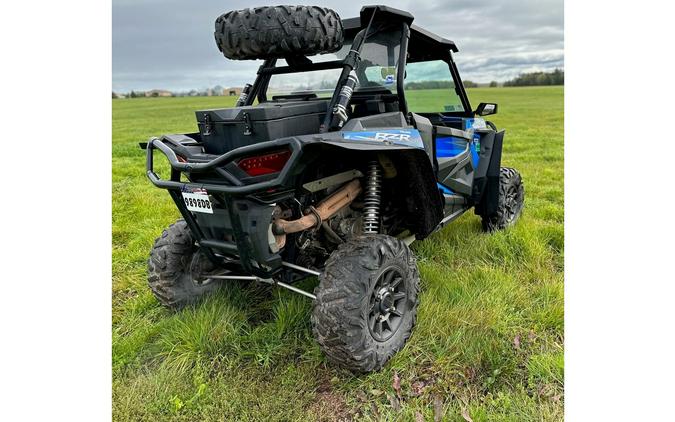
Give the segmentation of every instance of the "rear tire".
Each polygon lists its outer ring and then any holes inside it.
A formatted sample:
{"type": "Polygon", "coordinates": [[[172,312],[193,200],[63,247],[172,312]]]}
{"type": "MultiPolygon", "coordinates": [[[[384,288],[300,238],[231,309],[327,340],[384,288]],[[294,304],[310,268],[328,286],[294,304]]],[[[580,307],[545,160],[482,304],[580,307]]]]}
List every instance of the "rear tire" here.
{"type": "Polygon", "coordinates": [[[148,281],[150,289],[162,305],[174,309],[179,309],[187,305],[197,302],[199,298],[217,288],[217,280],[204,285],[196,285],[192,280],[190,269],[193,258],[198,249],[189,230],[185,221],[181,219],[163,231],[162,235],[156,239],[150,254],[150,258],[148,262],[148,281]]]}
{"type": "Polygon", "coordinates": [[[338,14],[331,9],[313,6],[279,6],[275,7],[262,7],[231,11],[220,16],[215,22],[215,40],[218,47],[225,57],[236,60],[267,59],[300,56],[308,56],[320,53],[327,53],[339,50],[343,44],[343,25],[338,14]]]}
{"type": "Polygon", "coordinates": [[[414,255],[403,241],[386,235],[370,235],[355,238],[341,245],[327,260],[325,271],[319,276],[320,282],[315,291],[316,298],[311,319],[315,338],[330,361],[355,373],[364,373],[380,370],[389,359],[402,348],[410,336],[415,323],[419,288],[419,276],[414,255]]]}
{"type": "Polygon", "coordinates": [[[524,187],[522,182],[522,178],[518,171],[512,168],[501,167],[500,172],[500,181],[498,207],[496,212],[489,216],[482,216],[482,225],[484,230],[490,232],[504,229],[514,224],[520,218],[524,204],[524,187]]]}

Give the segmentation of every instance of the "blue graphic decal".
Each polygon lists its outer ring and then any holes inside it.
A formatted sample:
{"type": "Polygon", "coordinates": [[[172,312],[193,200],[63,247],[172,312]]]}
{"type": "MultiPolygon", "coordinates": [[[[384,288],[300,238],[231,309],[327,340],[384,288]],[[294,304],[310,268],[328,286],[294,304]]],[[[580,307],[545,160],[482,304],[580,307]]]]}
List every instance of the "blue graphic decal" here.
{"type": "MultiPolygon", "coordinates": [[[[436,157],[443,158],[454,157],[464,152],[467,145],[466,139],[449,136],[451,137],[438,137],[436,140],[436,157]]],[[[480,140],[480,134],[475,134],[473,139],[469,144],[469,148],[471,155],[474,168],[477,168],[479,160],[478,147],[480,140]]]]}
{"type": "Polygon", "coordinates": [[[387,129],[389,130],[371,131],[352,131],[342,132],[343,138],[347,140],[378,142],[380,142],[422,149],[424,149],[424,145],[422,139],[418,130],[414,129],[387,129]]]}
{"type": "MultiPolygon", "coordinates": [[[[453,136],[446,136],[442,137],[436,138],[436,157],[443,158],[455,157],[464,152],[467,143],[466,139],[460,138],[456,138],[453,136]]],[[[473,168],[478,168],[478,150],[475,143],[480,142],[480,134],[477,141],[475,136],[473,140],[469,144],[469,151],[471,154],[471,160],[473,163],[473,168]]]]}
{"type": "Polygon", "coordinates": [[[452,137],[451,135],[447,137],[437,137],[436,142],[436,156],[444,158],[450,157],[454,157],[464,152],[467,145],[467,141],[461,138],[452,137]]]}
{"type": "MultiPolygon", "coordinates": [[[[437,157],[453,157],[463,152],[466,146],[460,142],[465,142],[458,138],[451,138],[437,138],[436,145],[437,157]]],[[[477,168],[479,162],[480,142],[481,134],[474,132],[472,141],[470,144],[470,151],[474,168],[477,168]]],[[[469,130],[473,129],[476,118],[464,118],[452,116],[446,116],[442,115],[441,119],[446,122],[452,122],[461,123],[464,130],[469,130]]],[[[478,126],[483,127],[484,123],[478,126]]]]}

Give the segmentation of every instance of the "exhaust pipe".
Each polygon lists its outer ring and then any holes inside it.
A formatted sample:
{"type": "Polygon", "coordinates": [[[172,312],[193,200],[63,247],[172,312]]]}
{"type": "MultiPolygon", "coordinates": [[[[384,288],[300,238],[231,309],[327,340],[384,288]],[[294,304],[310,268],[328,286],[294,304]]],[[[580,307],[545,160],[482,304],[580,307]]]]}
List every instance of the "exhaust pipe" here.
{"type": "Polygon", "coordinates": [[[345,207],[350,205],[354,200],[362,191],[361,183],[358,179],[354,179],[322,201],[317,207],[310,207],[310,212],[306,215],[298,219],[290,221],[281,219],[274,222],[272,228],[272,232],[276,239],[277,246],[280,248],[285,245],[286,235],[306,230],[321,225],[323,221],[327,221],[345,207]]]}

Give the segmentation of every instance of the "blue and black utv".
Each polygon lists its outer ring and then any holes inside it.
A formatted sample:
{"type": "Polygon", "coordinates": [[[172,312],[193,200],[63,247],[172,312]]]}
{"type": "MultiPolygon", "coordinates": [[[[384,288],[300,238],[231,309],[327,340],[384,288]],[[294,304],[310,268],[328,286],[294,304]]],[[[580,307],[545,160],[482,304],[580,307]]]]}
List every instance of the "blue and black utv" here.
{"type": "Polygon", "coordinates": [[[215,37],[218,48],[230,60],[262,60],[254,83],[244,87],[235,107],[196,111],[199,132],[152,138],[147,144],[147,174],[154,185],[167,190],[183,216],[156,240],[149,261],[149,286],[162,304],[176,309],[191,303],[229,279],[264,282],[289,289],[313,299],[311,322],[315,337],[330,361],[355,372],[379,370],[407,341],[415,323],[420,277],[409,244],[425,238],[473,207],[487,231],[505,228],[520,218],[525,193],[518,171],[500,166],[504,133],[483,117],[497,112],[497,104],[483,103],[472,109],[453,58],[455,43],[416,26],[410,13],[384,6],[363,6],[359,17],[342,20],[334,11],[319,7],[283,6],[246,9],[227,13],[215,20],[215,37]],[[170,179],[161,179],[153,168],[153,151],[160,150],[171,165],[170,179]],[[295,281],[314,275],[320,280],[313,293],[298,288],[295,281]]]}

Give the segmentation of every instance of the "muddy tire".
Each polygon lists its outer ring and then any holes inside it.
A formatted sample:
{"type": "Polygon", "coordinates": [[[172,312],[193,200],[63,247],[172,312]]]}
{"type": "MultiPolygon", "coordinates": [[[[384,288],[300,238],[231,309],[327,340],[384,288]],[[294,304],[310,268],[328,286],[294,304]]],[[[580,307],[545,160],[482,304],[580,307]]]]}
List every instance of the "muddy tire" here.
{"type": "Polygon", "coordinates": [[[491,215],[482,217],[482,225],[484,230],[490,232],[504,229],[514,224],[518,219],[522,213],[524,202],[524,188],[521,176],[518,171],[512,168],[501,167],[500,172],[499,201],[497,211],[491,215]]]}
{"type": "Polygon", "coordinates": [[[174,309],[179,309],[187,305],[197,302],[199,298],[217,288],[217,282],[213,281],[207,285],[199,286],[193,283],[190,273],[190,267],[193,258],[198,249],[189,230],[185,221],[181,219],[164,230],[161,236],[155,240],[148,263],[148,279],[149,287],[162,305],[174,309]]]}
{"type": "Polygon", "coordinates": [[[237,60],[268,59],[302,55],[306,56],[337,51],[343,46],[343,27],[339,15],[331,9],[313,6],[277,6],[252,8],[227,12],[215,20],[215,43],[226,58],[237,60]]]}
{"type": "Polygon", "coordinates": [[[341,245],[327,260],[325,271],[320,275],[311,319],[314,335],[322,350],[332,363],[356,373],[364,373],[380,370],[391,357],[402,348],[410,336],[416,320],[419,286],[419,276],[414,255],[403,241],[384,235],[370,235],[353,239],[341,245]]]}

